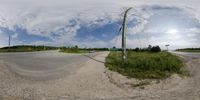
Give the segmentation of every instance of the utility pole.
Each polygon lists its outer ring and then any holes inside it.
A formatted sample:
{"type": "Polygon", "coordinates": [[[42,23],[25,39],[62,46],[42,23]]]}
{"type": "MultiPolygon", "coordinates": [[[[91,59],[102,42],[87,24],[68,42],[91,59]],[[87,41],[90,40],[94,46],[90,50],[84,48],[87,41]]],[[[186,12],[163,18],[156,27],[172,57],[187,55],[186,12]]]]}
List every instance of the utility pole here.
{"type": "Polygon", "coordinates": [[[11,41],[11,37],[9,33],[9,35],[8,45],[10,48],[11,41]]]}
{"type": "Polygon", "coordinates": [[[132,9],[133,8],[128,8],[125,12],[124,14],[122,26],[122,64],[125,65],[126,59],[126,35],[125,31],[126,25],[126,19],[128,11],[132,9]]]}

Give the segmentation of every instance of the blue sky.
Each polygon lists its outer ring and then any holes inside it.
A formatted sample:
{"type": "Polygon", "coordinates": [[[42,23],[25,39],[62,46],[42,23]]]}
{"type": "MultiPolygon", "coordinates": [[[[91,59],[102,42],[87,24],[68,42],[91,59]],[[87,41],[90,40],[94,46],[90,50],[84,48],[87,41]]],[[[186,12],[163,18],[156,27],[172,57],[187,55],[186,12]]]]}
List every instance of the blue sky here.
{"type": "Polygon", "coordinates": [[[8,42],[8,35],[10,34],[12,38],[12,45],[20,45],[24,44],[31,45],[40,45],[65,46],[78,45],[82,47],[112,47],[114,46],[121,47],[121,34],[117,34],[121,24],[124,10],[130,7],[135,7],[128,14],[126,31],[127,35],[127,48],[145,47],[150,44],[161,46],[164,50],[166,44],[170,44],[171,49],[191,47],[200,47],[200,9],[199,5],[200,1],[196,0],[186,1],[188,0],[152,0],[151,2],[148,0],[99,0],[101,1],[93,0],[75,0],[71,1],[67,0],[47,0],[43,1],[37,0],[0,0],[0,47],[7,46],[8,42]]]}

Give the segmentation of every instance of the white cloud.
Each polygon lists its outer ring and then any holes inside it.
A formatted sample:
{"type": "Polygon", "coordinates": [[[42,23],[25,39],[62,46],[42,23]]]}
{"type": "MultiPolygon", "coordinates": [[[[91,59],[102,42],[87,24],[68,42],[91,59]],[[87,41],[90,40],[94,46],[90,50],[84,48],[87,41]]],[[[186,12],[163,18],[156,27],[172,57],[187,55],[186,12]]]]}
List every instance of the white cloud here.
{"type": "Polygon", "coordinates": [[[200,33],[200,28],[193,27],[193,28],[186,29],[181,32],[188,33],[200,33]]]}
{"type": "Polygon", "coordinates": [[[8,36],[5,35],[1,33],[1,30],[0,33],[0,47],[5,46],[9,45],[8,44],[8,36]]]}
{"type": "Polygon", "coordinates": [[[16,33],[11,36],[11,37],[15,39],[18,37],[18,34],[16,33]]]}
{"type": "MultiPolygon", "coordinates": [[[[154,14],[150,11],[143,12],[141,8],[144,8],[144,5],[157,5],[181,8],[189,12],[196,18],[200,20],[200,11],[199,0],[168,0],[98,0],[100,1],[94,0],[37,0],[0,0],[0,27],[7,27],[13,31],[15,25],[18,25],[22,27],[27,30],[29,34],[37,35],[47,37],[51,39],[53,43],[49,42],[46,44],[64,44],[72,40],[72,44],[83,44],[89,43],[92,45],[104,46],[108,46],[108,43],[99,40],[99,41],[94,42],[88,40],[87,42],[83,43],[78,42],[74,39],[77,33],[77,30],[83,26],[88,27],[94,27],[102,26],[106,24],[121,20],[123,8],[130,7],[134,7],[137,11],[136,15],[139,16],[129,17],[129,20],[137,19],[138,23],[135,27],[130,28],[127,30],[130,35],[133,35],[133,33],[138,33],[144,30],[145,26],[148,22],[149,18],[154,14]],[[72,20],[75,20],[75,25],[70,26],[72,20]],[[57,31],[63,31],[60,33],[57,31]]],[[[127,41],[128,45],[139,45],[144,43],[135,42],[139,40],[128,39],[127,41]]],[[[200,31],[197,29],[186,30],[191,32],[200,31]]],[[[17,37],[16,33],[13,37],[17,37]]],[[[46,41],[38,41],[41,43],[46,41]]]]}

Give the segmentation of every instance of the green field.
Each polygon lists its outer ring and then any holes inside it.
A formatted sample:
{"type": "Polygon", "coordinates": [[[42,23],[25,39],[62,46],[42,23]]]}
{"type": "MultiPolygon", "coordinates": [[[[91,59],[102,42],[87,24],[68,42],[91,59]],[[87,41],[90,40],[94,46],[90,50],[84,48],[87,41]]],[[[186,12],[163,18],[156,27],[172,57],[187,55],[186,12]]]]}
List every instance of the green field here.
{"type": "Polygon", "coordinates": [[[178,50],[176,51],[183,52],[200,52],[200,50],[178,50]]]}
{"type": "Polygon", "coordinates": [[[0,52],[28,52],[39,51],[50,50],[54,50],[59,49],[57,47],[45,46],[40,46],[26,45],[21,45],[17,46],[13,46],[9,47],[0,48],[0,52]]]}
{"type": "Polygon", "coordinates": [[[184,74],[185,76],[186,72],[182,70],[181,70],[184,65],[184,64],[178,57],[171,54],[167,52],[160,52],[156,53],[148,52],[136,52],[130,51],[128,52],[127,53],[127,57],[126,64],[123,66],[121,62],[121,52],[112,52],[107,56],[105,66],[110,70],[115,71],[121,73],[121,74],[132,78],[143,79],[161,79],[166,78],[173,74],[174,73],[180,74],[184,74]]]}
{"type": "Polygon", "coordinates": [[[185,48],[181,49],[177,49],[176,51],[183,52],[200,52],[200,48],[185,48]]]}
{"type": "Polygon", "coordinates": [[[60,49],[59,52],[70,53],[88,53],[90,51],[77,49],[72,49],[68,48],[70,49],[60,49]]]}
{"type": "Polygon", "coordinates": [[[6,47],[0,48],[0,52],[31,52],[38,51],[53,50],[58,50],[58,48],[60,52],[69,53],[89,53],[91,51],[107,51],[110,49],[106,48],[79,48],[77,45],[69,47],[70,46],[66,47],[61,47],[47,46],[43,46],[27,45],[15,45],[17,46],[6,47]]]}
{"type": "Polygon", "coordinates": [[[67,47],[62,48],[61,47],[59,51],[61,52],[68,53],[88,53],[94,51],[92,52],[96,51],[95,52],[103,51],[107,51],[110,49],[106,48],[80,48],[77,46],[71,46],[73,47],[69,47],[65,48],[67,47]]]}

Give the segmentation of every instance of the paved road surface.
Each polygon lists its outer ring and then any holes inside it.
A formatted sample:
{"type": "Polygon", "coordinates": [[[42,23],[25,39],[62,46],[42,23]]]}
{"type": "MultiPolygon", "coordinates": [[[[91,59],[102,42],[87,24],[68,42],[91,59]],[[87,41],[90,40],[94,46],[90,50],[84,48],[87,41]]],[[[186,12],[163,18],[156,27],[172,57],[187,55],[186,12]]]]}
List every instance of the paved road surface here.
{"type": "Polygon", "coordinates": [[[108,53],[102,54],[104,55],[99,54],[96,57],[96,53],[92,54],[88,54],[88,56],[95,56],[94,60],[89,60],[90,58],[82,55],[72,54],[68,54],[60,53],[53,51],[48,51],[46,52],[18,53],[6,54],[0,54],[0,60],[7,61],[10,69],[19,74],[25,76],[33,78],[52,79],[52,77],[60,77],[61,74],[65,76],[69,75],[70,73],[74,73],[67,77],[56,80],[42,81],[28,80],[19,77],[10,73],[4,66],[0,66],[0,85],[0,100],[3,98],[7,99],[7,97],[13,97],[13,100],[24,100],[28,99],[33,100],[41,100],[51,98],[48,100],[56,100],[60,99],[73,100],[200,100],[200,58],[194,60],[193,57],[198,57],[199,54],[187,53],[176,53],[183,55],[191,57],[184,57],[184,59],[188,59],[186,63],[188,65],[187,69],[190,73],[192,77],[179,77],[176,75],[168,79],[164,80],[148,85],[141,89],[139,88],[126,87],[128,81],[124,81],[124,77],[119,76],[117,73],[111,75],[116,75],[116,82],[124,82],[123,85],[118,85],[115,83],[111,82],[110,78],[107,76],[108,74],[103,63],[98,60],[104,61],[104,59],[108,53]],[[88,60],[88,62],[82,66],[77,65],[83,63],[88,60]],[[14,99],[17,98],[24,98],[22,99],[14,99]]]}
{"type": "Polygon", "coordinates": [[[194,58],[200,58],[200,53],[196,53],[186,52],[171,52],[173,53],[181,55],[188,56],[194,58]]]}
{"type": "MultiPolygon", "coordinates": [[[[26,53],[28,52],[18,53],[0,53],[0,60],[3,60],[10,69],[12,71],[20,75],[25,76],[29,78],[43,79],[45,78],[47,79],[52,78],[56,78],[67,74],[74,73],[76,69],[80,68],[81,64],[82,64],[88,60],[89,60],[89,58],[83,55],[79,54],[73,54],[59,53],[56,51],[43,51],[39,52],[32,52],[26,53]]],[[[91,53],[93,54],[86,54],[89,56],[95,56],[96,53],[91,53]]]]}

